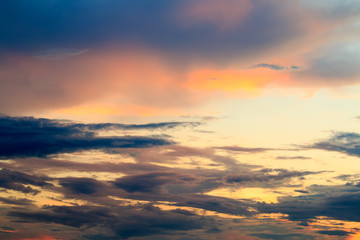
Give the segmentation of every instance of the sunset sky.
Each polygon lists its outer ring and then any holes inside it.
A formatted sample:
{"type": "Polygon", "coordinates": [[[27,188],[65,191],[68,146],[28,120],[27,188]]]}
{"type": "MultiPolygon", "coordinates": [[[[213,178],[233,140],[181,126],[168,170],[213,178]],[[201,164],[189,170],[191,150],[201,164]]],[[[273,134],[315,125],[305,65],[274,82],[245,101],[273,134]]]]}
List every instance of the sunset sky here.
{"type": "Polygon", "coordinates": [[[360,1],[355,0],[49,0],[0,0],[0,239],[9,240],[264,240],[360,240],[360,1]]]}

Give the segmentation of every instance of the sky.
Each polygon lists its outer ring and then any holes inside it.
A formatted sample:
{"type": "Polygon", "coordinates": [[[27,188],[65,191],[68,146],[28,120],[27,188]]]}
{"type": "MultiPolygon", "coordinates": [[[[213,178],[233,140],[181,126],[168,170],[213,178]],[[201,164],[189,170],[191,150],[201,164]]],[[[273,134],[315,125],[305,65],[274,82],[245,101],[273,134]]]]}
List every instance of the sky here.
{"type": "Polygon", "coordinates": [[[360,1],[354,0],[75,0],[1,0],[0,8],[0,239],[9,240],[248,240],[355,240],[360,238],[360,1]]]}

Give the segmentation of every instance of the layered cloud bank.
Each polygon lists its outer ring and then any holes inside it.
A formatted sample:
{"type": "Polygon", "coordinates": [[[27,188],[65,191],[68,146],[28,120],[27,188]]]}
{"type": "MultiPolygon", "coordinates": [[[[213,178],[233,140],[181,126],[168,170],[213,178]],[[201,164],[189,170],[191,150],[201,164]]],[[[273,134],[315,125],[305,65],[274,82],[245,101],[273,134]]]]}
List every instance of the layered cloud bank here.
{"type": "MultiPolygon", "coordinates": [[[[250,148],[235,146],[216,146],[209,148],[194,148],[170,141],[168,133],[177,129],[200,126],[200,122],[164,122],[137,125],[133,124],[105,123],[87,124],[63,120],[41,119],[30,117],[14,117],[2,116],[0,120],[2,132],[0,140],[5,148],[1,150],[0,173],[0,187],[4,194],[0,199],[3,205],[1,212],[7,219],[3,224],[0,235],[6,239],[41,239],[51,235],[56,239],[71,239],[70,235],[80,239],[135,239],[168,238],[179,239],[183,236],[199,239],[225,239],[228,235],[243,239],[284,239],[319,239],[323,236],[352,236],[357,231],[345,222],[358,222],[359,177],[355,175],[339,175],[331,179],[345,183],[334,185],[308,185],[317,175],[328,176],[329,171],[311,171],[280,168],[269,168],[244,162],[244,157],[236,157],[224,153],[261,154],[285,150],[258,147],[250,148]],[[287,193],[274,202],[263,201],[244,195],[233,196],[225,192],[231,189],[235,192],[247,189],[258,189],[275,193],[287,189],[287,193]],[[326,216],[335,222],[321,228],[314,226],[305,231],[304,227],[319,221],[326,216]],[[137,131],[147,132],[153,134],[155,130],[161,137],[137,136],[137,131]],[[284,233],[277,232],[278,226],[270,221],[283,221],[281,228],[284,233]],[[268,231],[264,232],[257,229],[263,224],[267,225],[268,231]],[[121,136],[124,131],[132,130],[133,135],[121,136]],[[105,130],[111,137],[102,136],[105,130]],[[295,231],[296,224],[302,226],[295,231]],[[238,229],[235,235],[232,229],[238,229]],[[187,165],[188,159],[193,162],[187,165]]],[[[325,147],[325,143],[319,142],[307,147],[348,153],[344,150],[325,147]]],[[[333,142],[342,137],[354,139],[358,137],[355,133],[335,136],[328,141],[333,142]]],[[[297,156],[285,159],[301,159],[309,162],[309,158],[297,156]]],[[[286,151],[308,151],[301,148],[286,151]]]]}

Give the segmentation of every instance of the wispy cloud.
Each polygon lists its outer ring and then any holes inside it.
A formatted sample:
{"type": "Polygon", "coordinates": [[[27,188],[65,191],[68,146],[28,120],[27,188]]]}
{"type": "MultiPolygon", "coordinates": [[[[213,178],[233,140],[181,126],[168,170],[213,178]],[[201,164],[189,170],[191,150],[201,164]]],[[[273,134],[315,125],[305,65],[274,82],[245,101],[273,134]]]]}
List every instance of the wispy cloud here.
{"type": "Polygon", "coordinates": [[[360,156],[360,134],[353,132],[340,132],[336,133],[328,139],[323,140],[307,146],[305,146],[306,148],[323,149],[321,150],[334,151],[344,153],[350,155],[356,156],[360,156]]]}
{"type": "Polygon", "coordinates": [[[89,51],[89,49],[82,49],[62,48],[56,48],[58,49],[53,49],[37,52],[35,55],[36,58],[48,60],[60,60],[68,57],[72,57],[80,55],[85,53],[89,51]]]}
{"type": "Polygon", "coordinates": [[[263,63],[259,63],[259,64],[254,65],[250,68],[269,68],[269,69],[278,71],[281,70],[295,70],[299,69],[299,66],[291,66],[289,67],[280,65],[272,64],[263,63]]]}
{"type": "Polygon", "coordinates": [[[227,150],[228,151],[241,152],[252,153],[256,153],[272,150],[274,149],[266,148],[251,148],[247,147],[233,146],[223,146],[221,147],[215,147],[215,149],[227,150]]]}

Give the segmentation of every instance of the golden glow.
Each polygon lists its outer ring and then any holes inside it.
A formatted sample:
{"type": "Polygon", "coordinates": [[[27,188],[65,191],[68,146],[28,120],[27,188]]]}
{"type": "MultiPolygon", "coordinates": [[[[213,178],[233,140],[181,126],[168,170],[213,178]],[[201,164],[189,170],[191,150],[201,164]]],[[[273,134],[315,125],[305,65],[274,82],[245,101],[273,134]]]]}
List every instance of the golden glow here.
{"type": "Polygon", "coordinates": [[[171,205],[163,204],[159,203],[161,204],[155,204],[153,205],[160,208],[163,210],[169,211],[171,210],[180,209],[190,211],[195,213],[199,215],[211,216],[215,216],[223,218],[236,219],[242,219],[247,217],[229,214],[221,213],[215,211],[207,210],[202,209],[193,207],[186,207],[171,205]]]}
{"type": "Polygon", "coordinates": [[[218,189],[211,191],[207,193],[206,194],[214,196],[225,197],[236,199],[250,199],[261,202],[272,203],[276,203],[278,202],[277,198],[281,196],[283,196],[283,194],[279,193],[274,193],[271,189],[257,188],[241,188],[237,189],[221,188],[223,189],[218,189]]]}
{"type": "Polygon", "coordinates": [[[348,240],[359,240],[360,238],[360,232],[354,234],[352,234],[347,238],[345,239],[348,240]]]}
{"type": "Polygon", "coordinates": [[[24,238],[19,240],[63,240],[59,238],[54,238],[50,236],[40,236],[42,237],[30,238],[24,238]]]}
{"type": "Polygon", "coordinates": [[[274,71],[269,69],[249,69],[241,70],[227,69],[223,70],[209,69],[201,69],[191,72],[187,85],[189,88],[214,91],[223,91],[229,93],[236,93],[240,90],[248,94],[258,94],[260,89],[266,85],[277,82],[285,81],[288,79],[288,75],[286,73],[278,71],[274,71]]]}
{"type": "Polygon", "coordinates": [[[119,105],[111,104],[93,104],[88,104],[78,105],[73,107],[58,109],[53,111],[53,114],[57,115],[68,116],[80,115],[84,116],[97,115],[103,115],[107,116],[112,115],[133,116],[148,117],[163,115],[181,115],[186,113],[176,108],[166,108],[151,106],[132,104],[117,104],[119,105]]]}

